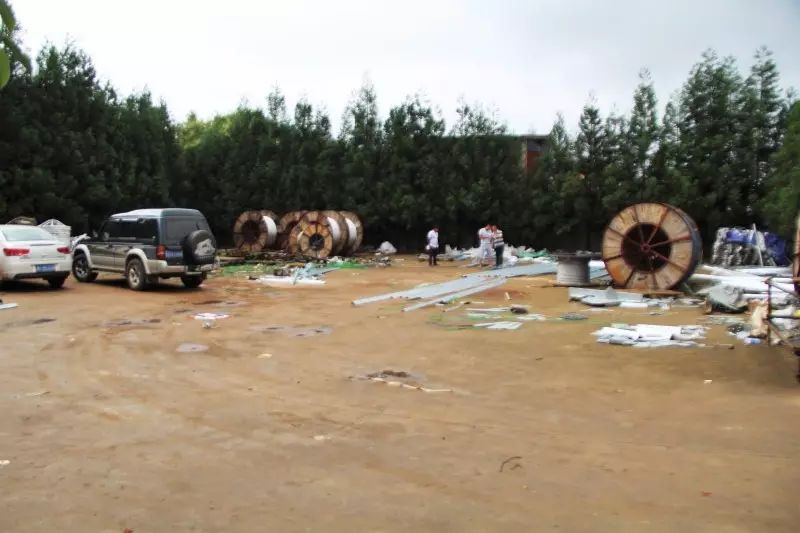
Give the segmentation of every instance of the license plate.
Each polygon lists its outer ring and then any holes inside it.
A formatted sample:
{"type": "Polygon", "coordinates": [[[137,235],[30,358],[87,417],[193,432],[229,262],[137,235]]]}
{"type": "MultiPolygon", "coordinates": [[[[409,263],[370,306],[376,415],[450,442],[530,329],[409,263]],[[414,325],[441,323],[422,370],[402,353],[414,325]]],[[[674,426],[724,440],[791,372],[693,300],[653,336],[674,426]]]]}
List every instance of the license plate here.
{"type": "Polygon", "coordinates": [[[166,252],[166,256],[167,260],[172,259],[182,259],[183,255],[182,251],[171,250],[167,250],[166,252]]]}
{"type": "Polygon", "coordinates": [[[54,272],[55,270],[56,265],[54,264],[45,264],[43,265],[36,265],[36,272],[39,273],[50,272],[54,272]]]}

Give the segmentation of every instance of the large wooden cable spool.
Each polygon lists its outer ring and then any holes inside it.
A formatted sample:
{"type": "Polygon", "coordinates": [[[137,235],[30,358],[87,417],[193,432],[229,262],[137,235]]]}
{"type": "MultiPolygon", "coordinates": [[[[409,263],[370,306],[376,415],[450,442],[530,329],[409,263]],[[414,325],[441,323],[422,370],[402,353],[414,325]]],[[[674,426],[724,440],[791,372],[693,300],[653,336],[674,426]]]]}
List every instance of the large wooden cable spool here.
{"type": "Polygon", "coordinates": [[[240,214],[236,220],[233,227],[233,238],[235,247],[241,251],[246,252],[259,252],[273,245],[277,237],[277,227],[275,223],[276,217],[273,212],[267,210],[261,211],[249,210],[240,214]]]}
{"type": "Polygon", "coordinates": [[[277,249],[288,250],[289,246],[290,234],[296,225],[307,211],[301,210],[288,212],[279,218],[278,229],[277,249]]]}
{"type": "Polygon", "coordinates": [[[332,255],[341,255],[349,240],[349,229],[344,216],[339,211],[331,210],[325,210],[321,212],[323,216],[327,218],[327,221],[333,235],[334,241],[332,255]]]}
{"type": "Polygon", "coordinates": [[[294,254],[316,259],[322,259],[332,256],[334,247],[334,237],[326,216],[320,211],[312,211],[305,214],[289,233],[289,251],[294,254]]]}
{"type": "Polygon", "coordinates": [[[627,207],[615,216],[608,225],[604,233],[602,247],[602,257],[615,286],[623,288],[655,290],[668,290],[679,286],[689,278],[702,259],[702,241],[696,223],[685,213],[676,207],[662,203],[640,203],[627,207]]]}
{"type": "Polygon", "coordinates": [[[344,217],[348,230],[348,240],[343,248],[341,253],[348,256],[355,254],[362,244],[364,233],[362,222],[356,214],[350,211],[340,211],[340,214],[344,217]]]}

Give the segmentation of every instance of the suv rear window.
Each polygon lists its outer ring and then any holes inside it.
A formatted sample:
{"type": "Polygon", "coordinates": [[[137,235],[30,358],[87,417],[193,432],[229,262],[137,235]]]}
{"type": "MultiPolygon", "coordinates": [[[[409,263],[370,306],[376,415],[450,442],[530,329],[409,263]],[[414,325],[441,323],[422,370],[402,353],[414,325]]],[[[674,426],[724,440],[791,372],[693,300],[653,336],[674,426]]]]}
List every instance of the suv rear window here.
{"type": "Polygon", "coordinates": [[[189,234],[197,230],[205,230],[210,232],[209,226],[204,218],[176,217],[168,217],[163,220],[163,244],[170,245],[180,244],[183,239],[189,234]]]}

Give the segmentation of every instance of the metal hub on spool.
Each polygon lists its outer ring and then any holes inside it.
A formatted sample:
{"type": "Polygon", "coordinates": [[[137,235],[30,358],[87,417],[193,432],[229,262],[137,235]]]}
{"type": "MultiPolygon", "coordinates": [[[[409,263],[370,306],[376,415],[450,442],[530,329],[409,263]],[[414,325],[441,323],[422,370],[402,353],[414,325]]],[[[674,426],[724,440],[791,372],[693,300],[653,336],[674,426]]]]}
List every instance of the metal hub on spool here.
{"type": "Polygon", "coordinates": [[[692,274],[702,258],[702,242],[696,224],[686,213],[671,205],[660,203],[642,203],[630,206],[616,215],[606,228],[603,239],[602,254],[606,267],[616,286],[628,288],[667,290],[680,285],[692,274]]]}

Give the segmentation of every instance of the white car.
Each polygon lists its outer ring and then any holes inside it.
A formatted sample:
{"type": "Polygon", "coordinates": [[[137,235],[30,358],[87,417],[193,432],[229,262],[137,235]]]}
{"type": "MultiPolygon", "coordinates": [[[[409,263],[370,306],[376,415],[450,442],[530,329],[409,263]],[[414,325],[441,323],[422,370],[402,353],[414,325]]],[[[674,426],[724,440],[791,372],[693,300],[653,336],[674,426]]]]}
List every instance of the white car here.
{"type": "Polygon", "coordinates": [[[52,288],[58,288],[62,287],[70,272],[72,263],[72,256],[69,246],[56,240],[53,235],[38,226],[14,225],[0,225],[0,280],[15,280],[35,278],[46,279],[52,288]]]}

